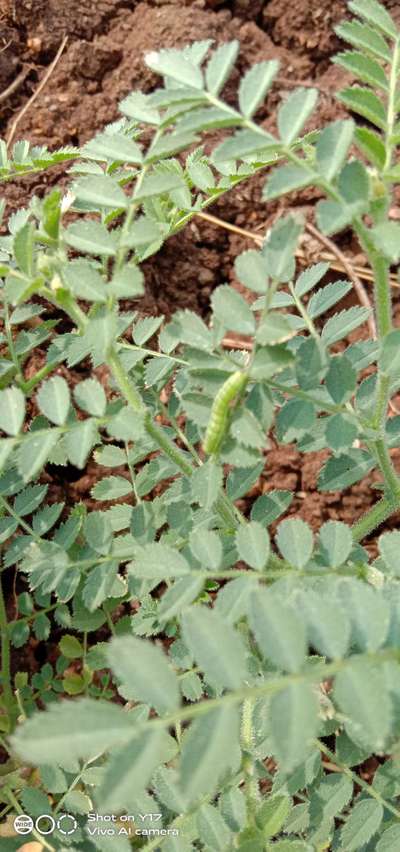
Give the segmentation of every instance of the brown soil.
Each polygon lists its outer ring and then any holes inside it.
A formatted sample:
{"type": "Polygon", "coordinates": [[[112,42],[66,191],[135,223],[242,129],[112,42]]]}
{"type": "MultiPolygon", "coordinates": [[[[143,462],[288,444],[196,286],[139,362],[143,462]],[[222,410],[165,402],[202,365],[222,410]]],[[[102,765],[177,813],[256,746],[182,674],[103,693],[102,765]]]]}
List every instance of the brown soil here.
{"type": "MultiPolygon", "coordinates": [[[[33,106],[18,124],[17,137],[55,147],[67,144],[81,144],[117,116],[117,103],[135,87],[149,92],[157,80],[143,64],[143,54],[161,46],[181,46],[194,40],[211,38],[218,42],[238,37],[241,47],[238,70],[226,95],[233,98],[239,74],[257,60],[280,58],[282,79],[275,86],[262,120],[269,126],[276,103],[292,84],[314,81],[321,89],[318,124],[342,114],[331,94],[343,80],[343,73],[328,62],[340,45],[332,27],[345,15],[345,0],[325,4],[322,0],[230,0],[148,0],[0,0],[0,94],[25,67],[27,74],[20,88],[0,103],[0,134],[5,137],[12,121],[37,87],[66,34],[69,42],[56,69],[33,106]]],[[[197,219],[178,237],[171,239],[156,258],[145,264],[147,291],[140,308],[146,313],[170,314],[176,307],[188,307],[205,315],[212,288],[232,278],[233,259],[247,245],[244,239],[197,219]]],[[[318,494],[315,483],[323,458],[318,452],[302,457],[293,447],[269,450],[265,472],[257,491],[289,487],[296,495],[292,508],[316,528],[328,517],[352,522],[375,501],[375,492],[370,487],[374,475],[341,494],[318,494]]],[[[266,228],[283,204],[267,207],[261,200],[260,190],[264,179],[259,177],[217,204],[212,211],[227,221],[251,230],[266,228]]],[[[5,188],[9,210],[17,208],[31,193],[42,194],[63,172],[33,178],[5,188]]],[[[77,499],[87,499],[97,473],[93,465],[80,480],[69,485],[77,499]]],[[[310,208],[314,195],[306,192],[290,202],[310,208]]],[[[398,0],[387,0],[386,4],[400,20],[398,0]]]]}

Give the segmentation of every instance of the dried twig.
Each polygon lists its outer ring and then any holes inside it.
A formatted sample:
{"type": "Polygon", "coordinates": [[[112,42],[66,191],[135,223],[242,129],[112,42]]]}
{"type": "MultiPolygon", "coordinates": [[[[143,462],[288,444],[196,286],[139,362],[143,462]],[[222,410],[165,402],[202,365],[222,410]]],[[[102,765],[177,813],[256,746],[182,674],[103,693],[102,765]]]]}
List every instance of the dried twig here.
{"type": "Polygon", "coordinates": [[[0,50],[0,54],[1,54],[7,50],[11,45],[13,41],[12,37],[8,42],[6,42],[0,50]]]}
{"type": "Polygon", "coordinates": [[[259,235],[235,225],[220,219],[214,215],[204,212],[199,212],[195,214],[200,218],[226,230],[228,230],[241,236],[251,239],[259,245],[262,245],[264,238],[259,235]]]}
{"type": "Polygon", "coordinates": [[[307,223],[305,227],[308,232],[313,236],[333,254],[338,259],[349,278],[352,282],[358,298],[361,304],[368,308],[371,312],[367,321],[371,336],[374,341],[377,337],[377,333],[375,321],[370,300],[360,279],[356,273],[351,263],[341,250],[337,247],[333,241],[324,235],[311,223],[307,223]]]}
{"type": "MultiPolygon", "coordinates": [[[[210,214],[204,212],[200,212],[195,215],[220,227],[252,240],[258,245],[262,245],[265,238],[251,231],[244,229],[220,219],[210,214]]],[[[341,272],[346,272],[346,268],[344,267],[342,262],[338,260],[337,254],[333,255],[332,251],[321,252],[319,256],[321,260],[329,261],[332,269],[341,272]]],[[[360,266],[355,264],[351,264],[353,272],[361,279],[372,283],[374,279],[372,271],[366,267],[360,266]]],[[[390,275],[390,283],[393,288],[399,288],[400,285],[395,275],[390,275]]],[[[296,257],[305,260],[305,254],[302,249],[296,250],[296,257]]]]}
{"type": "Polygon", "coordinates": [[[29,65],[26,65],[9,86],[0,93],[0,102],[7,100],[22,84],[25,80],[33,66],[29,65]]]}
{"type": "MultiPolygon", "coordinates": [[[[316,228],[312,224],[306,223],[306,230],[329,250],[330,255],[337,259],[340,271],[345,271],[352,282],[360,303],[372,311],[368,319],[368,324],[372,338],[376,339],[377,335],[375,322],[369,298],[355,268],[341,250],[336,246],[334,242],[324,235],[316,228]]],[[[263,238],[259,235],[230,223],[224,221],[208,213],[203,212],[196,214],[201,218],[209,222],[232,232],[251,239],[259,245],[263,244],[263,238]]],[[[247,349],[251,348],[250,344],[237,340],[225,338],[223,342],[226,347],[232,348],[247,349]]]]}
{"type": "Polygon", "coordinates": [[[53,73],[63,53],[69,38],[66,35],[61,44],[53,61],[47,70],[36,90],[17,115],[12,124],[7,140],[7,147],[10,146],[15,134],[18,125],[22,118],[30,108],[45,86],[53,73]]]}
{"type": "Polygon", "coordinates": [[[282,76],[279,76],[275,78],[274,82],[280,85],[287,87],[292,87],[307,88],[316,89],[320,91],[324,94],[332,98],[332,99],[336,97],[335,92],[327,87],[310,80],[293,79],[282,76]]]}
{"type": "Polygon", "coordinates": [[[222,341],[224,348],[242,350],[248,351],[252,351],[253,347],[251,340],[245,340],[237,338],[232,338],[225,336],[222,341]]]}

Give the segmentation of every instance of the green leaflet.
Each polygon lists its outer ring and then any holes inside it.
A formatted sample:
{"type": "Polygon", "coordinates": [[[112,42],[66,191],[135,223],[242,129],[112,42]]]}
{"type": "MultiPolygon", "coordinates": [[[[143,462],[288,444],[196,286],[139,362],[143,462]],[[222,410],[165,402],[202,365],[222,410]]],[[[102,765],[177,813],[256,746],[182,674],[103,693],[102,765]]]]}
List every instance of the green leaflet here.
{"type": "Polygon", "coordinates": [[[232,761],[232,750],[237,747],[239,738],[239,716],[237,708],[229,705],[208,712],[194,721],[190,726],[184,737],[182,745],[181,770],[181,786],[189,802],[194,802],[206,793],[212,795],[218,784],[219,779],[227,770],[230,766],[232,761]]]}
{"type": "Polygon", "coordinates": [[[334,568],[345,563],[353,547],[353,542],[350,528],[343,523],[335,521],[328,521],[322,525],[319,534],[319,543],[321,555],[326,564],[334,568]]]}
{"type": "Polygon", "coordinates": [[[383,105],[377,96],[368,89],[358,86],[354,86],[343,90],[338,94],[339,99],[347,106],[347,108],[365,118],[378,128],[384,130],[386,126],[386,113],[383,105]]]}
{"type": "Polygon", "coordinates": [[[369,128],[365,127],[357,127],[355,134],[355,141],[357,145],[363,153],[370,161],[372,164],[380,170],[384,167],[386,154],[384,143],[376,132],[369,128]]]}
{"type": "Polygon", "coordinates": [[[234,66],[239,50],[239,42],[235,40],[221,45],[214,51],[207,65],[205,75],[207,89],[214,95],[218,95],[222,89],[234,66]]]}
{"type": "Polygon", "coordinates": [[[128,138],[121,133],[99,133],[83,147],[82,154],[90,159],[99,160],[104,160],[113,162],[117,161],[140,164],[143,160],[141,149],[132,139],[128,138]]]}
{"type": "Polygon", "coordinates": [[[274,490],[263,495],[256,500],[251,509],[251,520],[260,522],[263,526],[267,526],[287,510],[293,498],[292,492],[281,490],[274,490]]]}
{"type": "Polygon", "coordinates": [[[78,202],[82,202],[91,209],[100,209],[104,208],[119,209],[117,208],[126,209],[129,202],[128,198],[118,184],[110,177],[106,175],[100,176],[83,178],[73,185],[73,190],[78,202]]]}
{"type": "Polygon", "coordinates": [[[391,574],[395,576],[400,576],[400,570],[399,548],[400,544],[400,532],[395,530],[395,531],[382,534],[379,539],[379,551],[384,561],[386,570],[391,574]]]}
{"type": "Polygon", "coordinates": [[[57,429],[53,429],[39,435],[31,434],[24,439],[18,451],[17,462],[18,470],[26,483],[32,480],[41,470],[46,463],[51,453],[59,439],[59,433],[57,429]]]}
{"type": "Polygon", "coordinates": [[[323,277],[329,269],[329,264],[325,263],[318,263],[308,268],[298,276],[295,287],[295,292],[298,297],[302,297],[303,296],[318,283],[322,280],[323,277]]]}
{"type": "Polygon", "coordinates": [[[371,750],[382,750],[384,746],[391,727],[392,717],[391,701],[382,674],[378,669],[367,662],[359,662],[338,674],[335,681],[334,698],[346,718],[345,728],[349,736],[356,744],[371,750]]]}
{"type": "Polygon", "coordinates": [[[280,831],[285,823],[291,809],[291,801],[289,797],[285,796],[273,796],[267,800],[257,813],[256,819],[258,826],[262,829],[264,836],[268,838],[277,835],[280,831]]]}
{"type": "Polygon", "coordinates": [[[275,60],[267,62],[262,62],[255,65],[245,74],[241,81],[239,89],[239,104],[242,114],[247,118],[251,118],[264,99],[265,95],[270,87],[279,69],[279,63],[275,60]]]}
{"type": "Polygon", "coordinates": [[[98,702],[88,699],[81,699],[74,703],[73,713],[69,702],[64,701],[52,706],[50,710],[36,714],[19,728],[12,741],[15,752],[23,759],[28,760],[35,765],[40,765],[44,762],[50,765],[74,759],[87,759],[109,748],[127,741],[132,737],[132,725],[127,714],[119,707],[105,702],[98,702]]]}
{"type": "Polygon", "coordinates": [[[361,324],[365,322],[370,312],[368,308],[360,307],[354,307],[347,310],[343,310],[339,314],[335,314],[332,318],[328,320],[323,329],[322,334],[322,340],[325,345],[329,346],[342,339],[361,324]]]}
{"type": "Polygon", "coordinates": [[[309,644],[323,655],[333,659],[343,659],[348,651],[351,635],[351,628],[350,619],[340,604],[329,600],[324,595],[320,595],[308,588],[304,593],[299,595],[298,601],[304,615],[307,635],[309,644]]]}
{"type": "Polygon", "coordinates": [[[324,821],[333,819],[338,814],[347,806],[351,799],[353,794],[353,784],[351,780],[342,774],[332,774],[326,777],[318,787],[314,791],[311,797],[310,806],[310,816],[313,821],[324,821]]]}
{"type": "Polygon", "coordinates": [[[317,140],[316,151],[317,164],[321,174],[329,181],[339,172],[343,165],[353,138],[355,127],[353,120],[339,120],[329,125],[322,132],[317,140]]]}
{"type": "Polygon", "coordinates": [[[184,556],[171,547],[158,543],[146,544],[137,549],[134,560],[128,566],[130,573],[135,577],[141,577],[161,580],[173,577],[179,577],[188,573],[190,569],[189,565],[184,556]]]}
{"type": "Polygon", "coordinates": [[[329,365],[328,371],[325,377],[325,385],[333,401],[338,404],[348,400],[355,391],[357,379],[357,374],[346,355],[338,356],[332,358],[329,365]]]}
{"type": "Polygon", "coordinates": [[[21,391],[16,387],[11,387],[6,390],[0,391],[0,428],[9,435],[14,436],[20,432],[25,418],[25,400],[21,391]]]}
{"type": "Polygon", "coordinates": [[[259,571],[263,570],[266,566],[268,559],[270,547],[268,533],[258,522],[253,520],[246,525],[241,526],[236,533],[235,542],[239,557],[251,567],[259,571]]]}
{"type": "Polygon", "coordinates": [[[103,416],[105,412],[107,402],[105,393],[101,384],[94,378],[81,381],[74,389],[74,397],[78,405],[89,414],[99,417],[103,416]]]}
{"type": "Polygon", "coordinates": [[[124,808],[128,808],[133,798],[144,792],[150,781],[153,772],[163,759],[167,735],[165,731],[159,729],[147,731],[122,747],[114,752],[108,765],[98,795],[99,806],[105,811],[118,811],[124,808]]]}
{"type": "Polygon", "coordinates": [[[172,711],[179,706],[179,695],[178,682],[175,674],[168,664],[167,659],[160,648],[151,645],[143,640],[131,637],[120,637],[113,640],[109,645],[107,654],[109,663],[114,672],[123,683],[125,694],[129,693],[133,700],[141,700],[153,707],[162,715],[172,711]]]}
{"type": "Polygon", "coordinates": [[[376,848],[377,852],[391,852],[400,842],[400,829],[398,825],[394,825],[384,831],[382,835],[377,844],[376,848]]]}
{"type": "Polygon", "coordinates": [[[66,380],[59,376],[54,376],[42,385],[37,395],[37,400],[41,411],[49,420],[57,425],[63,425],[66,421],[68,414],[70,403],[70,393],[66,380]]]}
{"type": "Polygon", "coordinates": [[[92,496],[97,500],[111,500],[119,498],[131,493],[132,489],[131,483],[125,477],[110,476],[99,480],[92,490],[92,496]]]}
{"type": "Polygon", "coordinates": [[[190,548],[193,554],[200,564],[201,569],[218,570],[221,564],[223,555],[223,551],[221,539],[215,531],[209,530],[204,530],[199,528],[191,531],[189,538],[190,548]]]}
{"type": "Polygon", "coordinates": [[[211,683],[219,688],[238,688],[244,681],[247,671],[245,647],[240,637],[228,623],[216,611],[201,607],[192,607],[185,612],[182,617],[183,636],[199,666],[211,683]]]}
{"type": "Polygon", "coordinates": [[[252,249],[244,252],[236,258],[235,265],[235,272],[240,281],[248,288],[257,293],[263,294],[266,292],[268,281],[268,271],[265,260],[261,252],[252,249]]]}
{"type": "Polygon", "coordinates": [[[114,236],[104,226],[97,222],[91,221],[84,221],[71,224],[64,234],[64,238],[68,245],[77,250],[97,256],[113,257],[116,252],[116,244],[114,236]]]}
{"type": "Polygon", "coordinates": [[[277,544],[282,555],[286,560],[296,568],[302,569],[310,559],[313,548],[313,538],[311,530],[305,522],[297,518],[282,521],[278,528],[277,539],[277,544]]]}
{"type": "Polygon", "coordinates": [[[380,64],[371,58],[364,55],[363,53],[355,51],[347,51],[338,54],[335,58],[335,63],[343,67],[363,82],[367,84],[385,91],[388,89],[388,80],[380,64]]]}
{"type": "Polygon", "coordinates": [[[370,455],[364,451],[355,449],[349,449],[346,453],[329,459],[321,471],[318,482],[319,491],[331,491],[344,489],[363,478],[374,466],[374,462],[370,455]]]}
{"type": "Polygon", "coordinates": [[[272,229],[263,247],[263,254],[265,258],[270,277],[280,282],[284,283],[292,279],[294,271],[294,254],[298,240],[303,228],[303,221],[299,216],[289,215],[286,218],[280,219],[272,229]]]}
{"type": "Polygon", "coordinates": [[[214,315],[227,330],[239,332],[245,334],[252,334],[255,329],[255,323],[253,315],[248,305],[240,294],[227,285],[221,285],[214,291],[211,299],[214,315]]]}
{"type": "Polygon", "coordinates": [[[202,89],[203,85],[203,78],[201,70],[178,50],[160,50],[162,51],[148,53],[145,57],[146,64],[157,73],[176,81],[192,87],[195,89],[202,89]]]}
{"type": "Polygon", "coordinates": [[[63,283],[76,297],[95,302],[106,302],[107,294],[104,279],[89,261],[80,259],[76,259],[67,264],[64,264],[61,271],[63,283]]]}
{"type": "Polygon", "coordinates": [[[342,605],[350,620],[352,628],[352,641],[356,648],[362,651],[375,651],[383,646],[389,630],[390,616],[388,604],[381,596],[377,596],[375,588],[352,578],[343,579],[336,592],[337,599],[342,605]]]}
{"type": "Polygon", "coordinates": [[[317,90],[299,88],[291,94],[280,108],[278,114],[278,126],[281,139],[287,145],[294,141],[300,133],[305,123],[316,105],[318,94],[317,90]]]}
{"type": "Polygon", "coordinates": [[[382,821],[384,812],[382,805],[378,801],[368,800],[356,804],[353,811],[341,830],[340,837],[342,848],[349,852],[354,852],[369,841],[374,836],[378,830],[382,821]]]}
{"type": "Polygon", "coordinates": [[[230,839],[230,832],[222,816],[216,808],[207,804],[203,804],[200,809],[197,816],[197,823],[200,839],[207,847],[220,852],[224,852],[230,839]]]}
{"type": "Polygon", "coordinates": [[[307,755],[318,728],[318,704],[315,692],[310,685],[299,682],[291,685],[271,698],[270,705],[271,743],[274,755],[277,759],[282,770],[288,773],[300,765],[307,755]]]}
{"type": "Polygon", "coordinates": [[[293,614],[292,610],[279,602],[272,593],[265,590],[260,590],[252,595],[249,607],[249,614],[250,624],[256,638],[257,643],[264,656],[272,662],[276,668],[289,672],[296,672],[300,670],[305,662],[306,652],[306,637],[302,622],[293,614]]]}
{"type": "Polygon", "coordinates": [[[222,470],[221,466],[211,459],[208,459],[206,463],[199,468],[195,470],[191,478],[191,490],[193,500],[206,509],[210,509],[214,504],[218,496],[222,483],[222,470]]]}
{"type": "Polygon", "coordinates": [[[368,24],[375,26],[390,38],[397,38],[398,34],[397,28],[391,16],[384,6],[376,0],[351,0],[349,7],[351,11],[367,21],[368,24]]]}
{"type": "Polygon", "coordinates": [[[313,176],[304,169],[292,165],[288,165],[275,169],[264,188],[263,197],[267,200],[272,200],[279,197],[284,194],[304,188],[310,185],[313,181],[313,176]]]}

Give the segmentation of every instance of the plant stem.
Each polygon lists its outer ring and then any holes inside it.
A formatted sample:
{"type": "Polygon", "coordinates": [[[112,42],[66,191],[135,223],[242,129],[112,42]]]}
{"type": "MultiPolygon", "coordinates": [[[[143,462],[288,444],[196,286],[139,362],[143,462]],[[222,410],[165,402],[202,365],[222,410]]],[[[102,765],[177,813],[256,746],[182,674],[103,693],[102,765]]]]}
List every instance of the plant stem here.
{"type": "Polygon", "coordinates": [[[13,729],[16,719],[16,707],[12,688],[11,677],[11,667],[10,642],[6,608],[2,583],[0,578],[0,625],[1,647],[1,670],[2,692],[2,698],[9,717],[11,730],[13,729]]]}
{"type": "Polygon", "coordinates": [[[136,413],[144,415],[146,412],[146,407],[142,401],[141,397],[137,390],[129,378],[116,351],[112,350],[109,355],[107,361],[121,392],[131,407],[136,413]]]}
{"type": "Polygon", "coordinates": [[[359,239],[361,246],[368,258],[373,273],[374,281],[374,301],[376,316],[378,336],[381,339],[392,330],[392,310],[390,276],[390,265],[384,256],[378,253],[373,243],[368,229],[361,220],[357,219],[353,221],[353,228],[359,239]]]}
{"type": "Polygon", "coordinates": [[[390,265],[385,258],[374,253],[370,258],[371,265],[374,276],[374,297],[376,312],[378,334],[381,339],[392,330],[392,309],[390,275],[390,265]]]}
{"type": "Polygon", "coordinates": [[[241,704],[247,700],[256,700],[267,695],[276,695],[292,684],[304,683],[317,684],[330,678],[352,666],[359,660],[365,660],[373,664],[380,665],[387,661],[400,662],[400,653],[398,648],[386,648],[377,652],[352,655],[346,659],[336,660],[327,664],[316,665],[297,674],[287,674],[269,678],[262,685],[244,687],[226,693],[220,697],[207,699],[196,704],[187,705],[168,715],[161,718],[151,718],[137,725],[136,732],[153,728],[167,728],[173,726],[180,721],[188,721],[203,715],[218,707],[230,705],[241,704]]]}
{"type": "Polygon", "coordinates": [[[387,410],[390,391],[390,378],[386,373],[378,372],[378,376],[375,401],[376,408],[375,409],[375,413],[372,424],[373,428],[380,430],[384,430],[387,414],[387,410]]]}
{"type": "Polygon", "coordinates": [[[164,452],[180,469],[185,475],[190,476],[193,474],[193,468],[191,463],[186,458],[181,451],[170,439],[165,433],[163,429],[154,421],[151,414],[148,411],[145,416],[145,427],[146,431],[155,441],[164,452]]]}
{"type": "MultiPolygon", "coordinates": [[[[195,469],[182,452],[166,434],[164,430],[154,421],[151,413],[142,400],[139,393],[129,378],[124,369],[117,352],[113,349],[108,358],[108,362],[119,388],[126,400],[135,412],[143,417],[144,427],[148,435],[150,435],[159,447],[177,466],[186,476],[190,477],[195,469]]],[[[217,509],[224,521],[230,527],[236,528],[238,521],[237,510],[223,493],[217,501],[217,509]]]]}
{"type": "Polygon", "coordinates": [[[21,380],[19,383],[19,386],[25,395],[29,395],[31,392],[37,385],[39,383],[57,367],[59,362],[55,363],[51,362],[40,369],[37,372],[30,380],[25,381],[21,380]]]}
{"type": "Polygon", "coordinates": [[[393,806],[392,804],[382,797],[380,793],[371,785],[366,782],[359,774],[354,772],[345,764],[338,760],[336,755],[323,743],[319,740],[315,740],[315,744],[320,751],[333,763],[349,778],[359,787],[378,802],[398,819],[400,818],[400,811],[393,806]]]}
{"type": "Polygon", "coordinates": [[[384,478],[385,484],[395,500],[400,498],[400,480],[393,465],[387,445],[383,439],[380,439],[371,443],[384,478]]]}
{"type": "Polygon", "coordinates": [[[145,430],[165,453],[186,475],[190,476],[193,471],[192,465],[187,461],[185,457],[165,433],[163,429],[154,422],[152,416],[144,403],[138,391],[129,378],[116,351],[113,349],[108,358],[108,363],[121,392],[132,409],[143,418],[145,430]]]}
{"type": "Polygon", "coordinates": [[[333,414],[346,412],[346,406],[342,404],[335,404],[327,402],[324,400],[320,400],[311,394],[299,388],[284,385],[272,379],[267,379],[266,382],[271,388],[290,395],[310,402],[320,410],[323,410],[333,414]]]}
{"type": "Polygon", "coordinates": [[[389,517],[400,508],[400,498],[392,499],[384,497],[379,501],[354,524],[351,528],[352,535],[355,542],[359,542],[373,531],[389,517]]]}
{"type": "Polygon", "coordinates": [[[259,789],[257,779],[255,775],[254,752],[254,739],[253,722],[254,700],[244,700],[242,710],[241,735],[241,747],[243,752],[242,767],[244,775],[245,793],[247,808],[247,815],[248,823],[253,824],[254,822],[257,809],[259,794],[259,789]]]}
{"type": "Polygon", "coordinates": [[[319,346],[321,343],[320,336],[316,329],[314,324],[311,318],[308,314],[306,309],[302,303],[301,299],[296,295],[295,289],[292,283],[290,281],[289,285],[289,289],[295,304],[299,313],[303,319],[311,335],[313,336],[319,346]]]}

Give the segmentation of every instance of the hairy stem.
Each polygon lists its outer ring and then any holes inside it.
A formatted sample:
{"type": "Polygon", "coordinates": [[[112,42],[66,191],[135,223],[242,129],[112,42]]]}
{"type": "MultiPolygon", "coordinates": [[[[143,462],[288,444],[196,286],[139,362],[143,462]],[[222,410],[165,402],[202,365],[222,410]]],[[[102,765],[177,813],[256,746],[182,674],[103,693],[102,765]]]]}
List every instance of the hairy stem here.
{"type": "Polygon", "coordinates": [[[138,734],[142,730],[160,728],[164,729],[174,725],[180,721],[189,721],[205,714],[218,707],[230,705],[241,704],[247,700],[256,700],[267,695],[271,696],[280,693],[293,683],[304,683],[317,684],[330,678],[354,665],[359,660],[365,660],[372,664],[380,665],[388,661],[400,662],[400,654],[398,649],[386,648],[380,651],[355,655],[326,664],[316,665],[297,674],[288,674],[271,677],[260,685],[243,687],[233,691],[227,692],[216,698],[211,698],[192,705],[187,705],[168,715],[161,718],[152,718],[138,724],[136,729],[138,734]]]}
{"type": "Polygon", "coordinates": [[[241,733],[241,745],[243,753],[242,763],[242,767],[244,775],[244,783],[247,808],[247,819],[249,824],[253,824],[258,805],[259,793],[259,787],[255,772],[254,749],[254,733],[253,724],[254,700],[244,700],[242,710],[241,733]]]}
{"type": "Polygon", "coordinates": [[[353,228],[359,239],[361,246],[368,258],[374,277],[374,300],[376,316],[378,336],[381,339],[392,330],[392,310],[390,276],[390,265],[384,256],[378,253],[371,239],[368,229],[361,220],[358,219],[353,221],[353,228]]]}
{"type": "MultiPolygon", "coordinates": [[[[120,390],[128,403],[135,412],[143,417],[144,427],[148,435],[155,441],[158,446],[185,475],[190,477],[195,469],[192,464],[158,424],[154,421],[151,413],[143,402],[139,393],[127,375],[117,353],[113,350],[109,356],[108,363],[120,390]]],[[[223,493],[217,501],[216,507],[220,515],[229,528],[236,529],[238,522],[238,511],[223,493]]]]}
{"type": "Polygon", "coordinates": [[[378,462],[384,478],[385,484],[395,500],[400,498],[400,480],[393,465],[387,445],[383,439],[379,439],[378,441],[373,442],[373,448],[378,462]]]}
{"type": "Polygon", "coordinates": [[[389,517],[400,508],[400,498],[392,499],[385,497],[379,501],[354,524],[351,528],[353,539],[357,543],[372,532],[389,517]]]}
{"type": "Polygon", "coordinates": [[[399,819],[400,817],[400,811],[393,806],[392,804],[382,797],[378,790],[375,789],[373,785],[368,784],[360,775],[354,772],[345,764],[337,759],[336,754],[329,749],[324,743],[317,739],[315,742],[316,747],[333,763],[340,769],[342,773],[352,780],[356,785],[377,801],[386,809],[399,819]]]}

